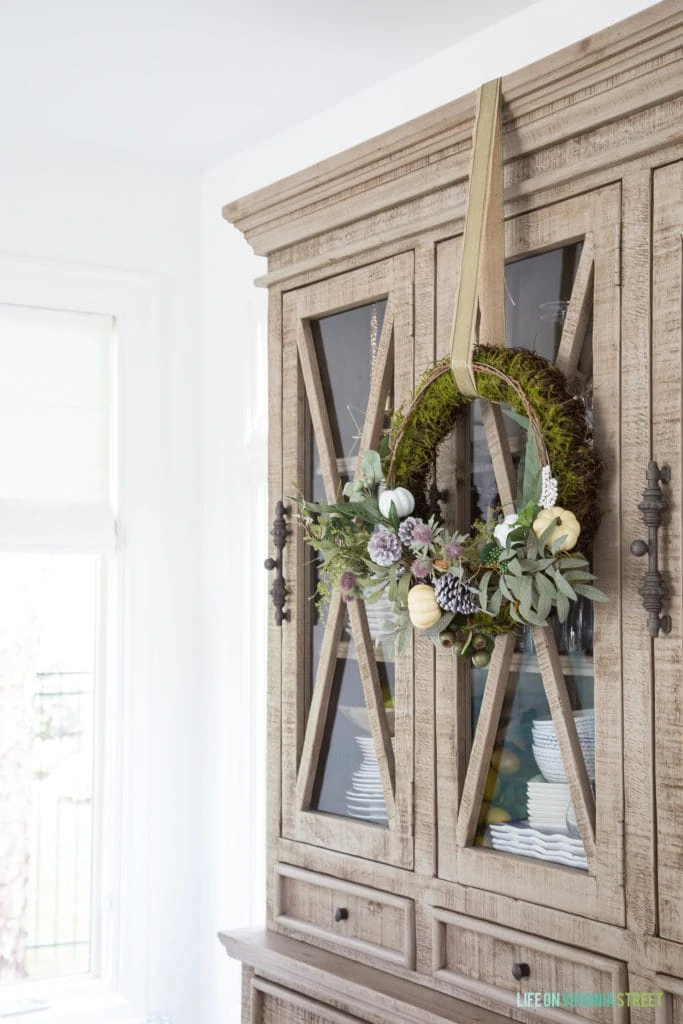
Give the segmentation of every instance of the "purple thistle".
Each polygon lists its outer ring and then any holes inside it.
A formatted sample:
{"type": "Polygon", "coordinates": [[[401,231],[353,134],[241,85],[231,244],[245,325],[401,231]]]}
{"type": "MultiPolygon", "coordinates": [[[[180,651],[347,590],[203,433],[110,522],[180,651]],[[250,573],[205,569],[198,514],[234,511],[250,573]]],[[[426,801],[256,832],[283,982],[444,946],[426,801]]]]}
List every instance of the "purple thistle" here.
{"type": "Polygon", "coordinates": [[[463,552],[463,545],[459,543],[450,543],[444,547],[444,554],[450,559],[459,559],[463,552]]]}
{"type": "Polygon", "coordinates": [[[411,565],[411,572],[414,579],[424,579],[428,577],[432,570],[432,560],[425,558],[416,558],[411,565]]]}
{"type": "Polygon", "coordinates": [[[341,576],[339,582],[341,590],[347,593],[353,591],[356,584],[356,575],[347,569],[341,576]]]}
{"type": "Polygon", "coordinates": [[[401,544],[398,537],[394,532],[384,528],[379,528],[371,537],[367,546],[370,557],[376,564],[387,567],[393,564],[401,558],[401,544]]]}
{"type": "Polygon", "coordinates": [[[418,522],[414,527],[412,533],[412,542],[423,545],[428,545],[433,542],[435,535],[433,529],[428,525],[422,522],[418,522]]]}
{"type": "Polygon", "coordinates": [[[409,516],[400,523],[398,530],[398,535],[403,544],[408,545],[410,544],[413,538],[413,531],[417,525],[422,525],[423,521],[421,518],[409,516]]]}

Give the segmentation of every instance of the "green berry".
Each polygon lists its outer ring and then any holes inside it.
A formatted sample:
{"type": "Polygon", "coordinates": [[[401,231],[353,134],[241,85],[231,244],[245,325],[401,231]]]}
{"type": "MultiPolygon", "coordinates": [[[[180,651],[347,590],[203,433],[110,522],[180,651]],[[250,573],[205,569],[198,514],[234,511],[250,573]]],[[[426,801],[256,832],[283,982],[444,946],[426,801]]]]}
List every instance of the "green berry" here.
{"type": "Polygon", "coordinates": [[[447,629],[439,634],[439,644],[445,648],[452,648],[456,642],[456,637],[454,631],[447,629]]]}

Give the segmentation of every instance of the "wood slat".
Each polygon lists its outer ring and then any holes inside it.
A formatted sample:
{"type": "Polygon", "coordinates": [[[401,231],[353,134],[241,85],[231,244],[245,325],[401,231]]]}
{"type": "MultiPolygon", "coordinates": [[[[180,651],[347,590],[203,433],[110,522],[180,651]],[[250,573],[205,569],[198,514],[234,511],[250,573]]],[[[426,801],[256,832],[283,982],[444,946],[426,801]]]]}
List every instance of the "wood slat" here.
{"type": "Polygon", "coordinates": [[[355,642],[365,701],[378,764],[390,829],[396,828],[395,778],[394,753],[381,691],[381,686],[376,661],[370,652],[373,647],[364,610],[357,602],[351,602],[348,606],[349,616],[353,638],[355,642]]]}
{"type": "Polygon", "coordinates": [[[484,401],[482,405],[482,420],[497,486],[501,505],[506,515],[515,511],[516,484],[516,476],[503,414],[500,406],[484,401]]]}
{"type": "Polygon", "coordinates": [[[556,365],[565,375],[570,376],[576,372],[580,358],[588,322],[592,307],[594,271],[594,252],[592,236],[590,234],[585,237],[564,323],[556,361],[556,365]]]}
{"type": "Polygon", "coordinates": [[[362,458],[366,451],[376,449],[382,433],[386,399],[389,393],[394,371],[393,362],[391,357],[393,336],[393,303],[390,295],[386,308],[370,384],[367,409],[360,442],[359,453],[355,476],[358,477],[361,471],[362,458]]]}
{"type": "Polygon", "coordinates": [[[332,503],[338,499],[340,488],[340,481],[332,432],[327,408],[328,400],[325,396],[317,360],[314,341],[310,322],[306,319],[300,318],[298,323],[297,340],[301,369],[305,385],[307,399],[321,465],[322,476],[327,500],[332,503]]]}
{"type": "Polygon", "coordinates": [[[489,669],[461,799],[457,823],[456,842],[459,847],[471,845],[475,837],[484,791],[508,680],[510,665],[515,643],[515,634],[505,634],[497,637],[489,669]]]}
{"type": "MultiPolygon", "coordinates": [[[[671,632],[649,643],[654,661],[654,732],[659,936],[683,943],[683,791],[680,766],[683,755],[683,567],[683,503],[681,499],[683,474],[683,402],[681,390],[681,367],[683,332],[683,218],[680,211],[683,198],[683,161],[655,171],[653,178],[652,293],[652,459],[671,468],[671,484],[662,487],[666,511],[662,528],[659,532],[659,565],[666,587],[665,610],[671,617],[671,632]]],[[[646,566],[641,558],[636,574],[642,581],[646,566]]],[[[636,536],[648,536],[641,522],[636,536]]],[[[646,614],[641,605],[638,610],[644,626],[646,614]]],[[[640,467],[642,488],[647,466],[640,467]]]]}
{"type": "Polygon", "coordinates": [[[318,664],[301,759],[296,786],[296,807],[300,810],[308,809],[317,774],[333,689],[338,647],[343,627],[346,607],[342,601],[340,592],[336,590],[331,599],[318,664]]]}
{"type": "Polygon", "coordinates": [[[596,847],[595,842],[595,803],[577,733],[571,705],[552,629],[547,627],[532,627],[532,634],[545,691],[553,720],[569,786],[570,793],[590,871],[595,872],[596,847]]]}

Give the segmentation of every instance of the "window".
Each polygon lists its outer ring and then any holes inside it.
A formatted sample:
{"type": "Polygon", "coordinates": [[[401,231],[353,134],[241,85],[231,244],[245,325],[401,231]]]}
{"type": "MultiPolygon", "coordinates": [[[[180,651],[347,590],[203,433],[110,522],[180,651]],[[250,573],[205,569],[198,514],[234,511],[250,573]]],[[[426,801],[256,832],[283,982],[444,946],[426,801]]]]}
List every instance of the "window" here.
{"type": "Polygon", "coordinates": [[[98,731],[107,679],[106,637],[113,627],[108,580],[115,542],[113,459],[114,323],[111,317],[24,306],[0,305],[0,713],[3,724],[0,751],[0,775],[5,780],[3,850],[0,865],[3,929],[0,982],[88,974],[99,960],[97,877],[101,834],[96,825],[103,812],[97,780],[102,751],[98,731]]]}
{"type": "Polygon", "coordinates": [[[161,626],[155,612],[161,568],[161,454],[159,368],[161,362],[160,279],[149,275],[39,262],[0,255],[0,1019],[47,1006],[40,1019],[61,1024],[140,1021],[148,1001],[150,961],[149,812],[152,782],[149,728],[153,705],[154,656],[161,626]]]}

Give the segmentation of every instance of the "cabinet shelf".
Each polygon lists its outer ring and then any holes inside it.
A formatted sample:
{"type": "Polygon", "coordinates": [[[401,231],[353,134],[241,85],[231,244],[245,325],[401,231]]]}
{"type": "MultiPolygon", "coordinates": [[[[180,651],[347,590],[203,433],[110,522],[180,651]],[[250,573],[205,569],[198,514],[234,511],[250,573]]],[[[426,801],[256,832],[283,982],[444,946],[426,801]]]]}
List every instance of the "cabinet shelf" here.
{"type": "MultiPolygon", "coordinates": [[[[581,654],[573,655],[560,655],[559,659],[563,674],[569,676],[593,677],[594,673],[593,655],[581,654]]],[[[515,653],[512,658],[511,667],[516,672],[529,674],[540,675],[540,669],[535,654],[515,653]]]]}
{"type": "MultiPolygon", "coordinates": [[[[357,661],[356,648],[353,640],[341,640],[337,646],[337,658],[357,661]]],[[[395,659],[392,651],[383,646],[373,645],[372,650],[373,656],[377,662],[382,662],[393,663],[395,659]]]]}

